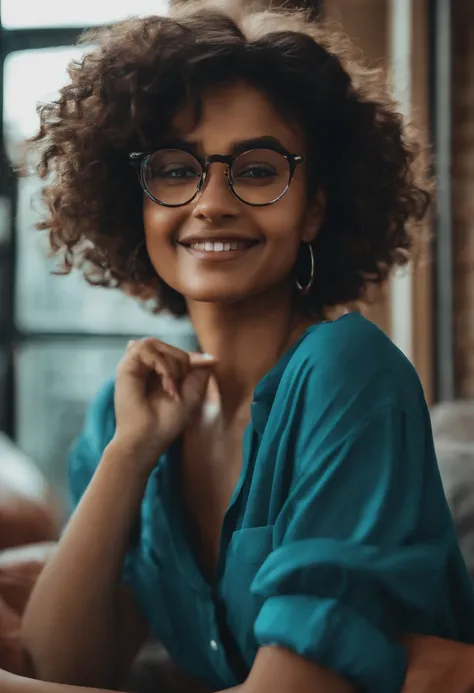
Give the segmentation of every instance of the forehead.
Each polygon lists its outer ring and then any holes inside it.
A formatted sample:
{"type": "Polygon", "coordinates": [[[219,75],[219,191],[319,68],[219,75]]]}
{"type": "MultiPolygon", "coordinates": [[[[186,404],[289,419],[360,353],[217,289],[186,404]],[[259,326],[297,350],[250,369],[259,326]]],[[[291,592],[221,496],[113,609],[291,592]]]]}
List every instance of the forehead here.
{"type": "Polygon", "coordinates": [[[202,112],[200,121],[196,124],[191,106],[183,108],[173,120],[172,127],[176,135],[196,145],[205,155],[217,153],[225,154],[236,141],[268,136],[276,138],[291,153],[303,153],[305,143],[303,135],[295,123],[291,123],[280,115],[270,100],[259,90],[245,83],[237,83],[233,85],[210,89],[204,93],[202,100],[202,112]]]}

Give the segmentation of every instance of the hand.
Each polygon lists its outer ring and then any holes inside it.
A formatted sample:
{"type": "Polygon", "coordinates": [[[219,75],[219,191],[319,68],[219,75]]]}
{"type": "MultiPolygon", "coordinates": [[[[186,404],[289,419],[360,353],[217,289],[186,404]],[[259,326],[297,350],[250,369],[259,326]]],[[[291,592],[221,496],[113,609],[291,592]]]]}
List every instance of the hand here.
{"type": "Polygon", "coordinates": [[[181,433],[185,426],[202,402],[205,395],[212,367],[216,362],[215,358],[206,354],[188,353],[151,337],[129,343],[126,353],[118,366],[115,388],[116,433],[114,439],[127,449],[138,453],[136,457],[143,461],[147,471],[151,472],[159,456],[181,433]]]}

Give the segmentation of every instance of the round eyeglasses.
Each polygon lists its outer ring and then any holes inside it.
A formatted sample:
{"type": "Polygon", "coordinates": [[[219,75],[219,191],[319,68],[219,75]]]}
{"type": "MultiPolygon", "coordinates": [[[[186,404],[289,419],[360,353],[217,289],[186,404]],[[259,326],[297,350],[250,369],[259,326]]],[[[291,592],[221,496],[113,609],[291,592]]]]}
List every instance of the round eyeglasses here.
{"type": "Polygon", "coordinates": [[[169,207],[179,207],[190,203],[204,187],[210,164],[219,163],[226,165],[226,177],[229,188],[236,198],[248,205],[257,207],[270,205],[278,201],[288,189],[297,166],[304,161],[304,157],[264,148],[246,151],[237,155],[213,155],[201,160],[188,152],[178,149],[162,149],[152,153],[130,153],[130,161],[137,170],[140,182],[144,191],[155,203],[169,207]]]}

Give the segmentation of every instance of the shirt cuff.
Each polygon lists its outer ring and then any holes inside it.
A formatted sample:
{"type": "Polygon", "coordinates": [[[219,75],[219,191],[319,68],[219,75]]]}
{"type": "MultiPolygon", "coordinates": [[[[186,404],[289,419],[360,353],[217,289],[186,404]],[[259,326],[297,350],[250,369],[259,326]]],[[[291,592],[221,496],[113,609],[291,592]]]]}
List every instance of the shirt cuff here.
{"type": "Polygon", "coordinates": [[[264,604],[255,623],[255,635],[259,646],[278,646],[287,648],[346,679],[369,693],[399,693],[403,686],[407,665],[407,653],[402,646],[390,640],[372,624],[337,600],[298,595],[270,597],[264,604]]]}

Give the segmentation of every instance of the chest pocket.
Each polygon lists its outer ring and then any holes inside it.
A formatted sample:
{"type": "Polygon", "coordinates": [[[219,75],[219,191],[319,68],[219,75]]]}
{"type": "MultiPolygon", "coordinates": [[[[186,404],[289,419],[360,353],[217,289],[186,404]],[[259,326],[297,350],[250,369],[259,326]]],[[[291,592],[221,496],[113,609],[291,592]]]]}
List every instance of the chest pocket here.
{"type": "Polygon", "coordinates": [[[254,624],[263,603],[262,599],[250,593],[253,581],[261,566],[273,549],[273,525],[268,525],[263,527],[248,528],[236,531],[232,536],[227,552],[225,573],[222,585],[222,596],[226,604],[227,616],[227,621],[248,668],[251,668],[257,649],[257,645],[253,631],[254,624]]]}

